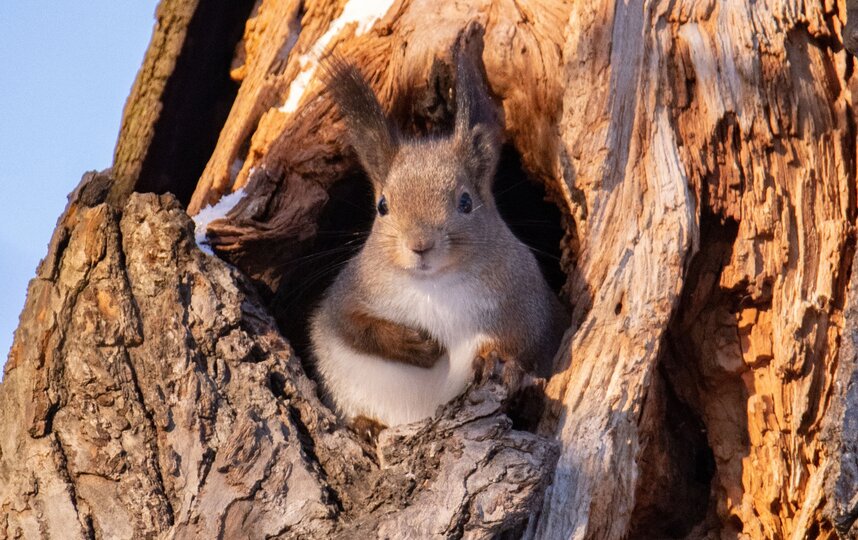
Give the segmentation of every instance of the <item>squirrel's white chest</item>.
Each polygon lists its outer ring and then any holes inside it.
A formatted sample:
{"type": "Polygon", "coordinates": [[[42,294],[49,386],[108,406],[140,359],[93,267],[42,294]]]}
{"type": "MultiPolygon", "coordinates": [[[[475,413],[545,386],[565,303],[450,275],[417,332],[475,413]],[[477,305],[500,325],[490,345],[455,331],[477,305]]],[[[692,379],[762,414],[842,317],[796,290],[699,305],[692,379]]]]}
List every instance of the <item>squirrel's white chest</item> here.
{"type": "Polygon", "coordinates": [[[497,303],[497,294],[485,289],[485,285],[474,280],[451,276],[435,280],[424,280],[402,279],[378,304],[381,314],[387,318],[411,326],[423,328],[438,339],[449,349],[456,348],[461,342],[470,341],[475,335],[480,334],[487,319],[497,303]]]}
{"type": "Polygon", "coordinates": [[[431,368],[427,369],[386,359],[356,351],[337,338],[330,340],[319,353],[320,371],[341,413],[350,418],[363,415],[392,426],[417,421],[433,415],[437,408],[462,393],[471,380],[473,360],[479,348],[488,337],[481,330],[487,310],[491,310],[497,300],[489,292],[476,290],[473,284],[457,280],[411,283],[405,279],[381,298],[376,306],[378,315],[403,324],[425,328],[445,346],[447,353],[431,368]]]}

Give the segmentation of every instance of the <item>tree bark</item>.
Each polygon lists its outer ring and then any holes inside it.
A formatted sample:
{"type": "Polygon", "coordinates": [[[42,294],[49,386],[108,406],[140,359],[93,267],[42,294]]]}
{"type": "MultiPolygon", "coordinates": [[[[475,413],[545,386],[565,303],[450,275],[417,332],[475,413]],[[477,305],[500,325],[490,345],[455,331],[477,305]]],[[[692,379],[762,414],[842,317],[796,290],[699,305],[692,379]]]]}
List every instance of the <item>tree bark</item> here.
{"type": "MultiPolygon", "coordinates": [[[[92,175],[74,194],[31,288],[0,391],[0,510],[0,532],[70,536],[234,536],[379,538],[523,536],[529,538],[767,538],[858,537],[857,391],[855,238],[856,190],[855,69],[845,0],[760,2],[503,0],[462,3],[404,0],[364,8],[375,18],[357,20],[348,1],[259,0],[249,13],[232,62],[218,64],[240,84],[193,192],[179,198],[192,216],[234,191],[241,199],[224,218],[206,226],[208,242],[229,265],[196,249],[191,223],[174,199],[128,192],[186,190],[187,173],[170,177],[170,159],[151,158],[164,181],[154,184],[135,155],[159,155],[152,139],[181,140],[135,128],[152,113],[148,107],[127,106],[114,175],[92,175]],[[456,48],[481,58],[492,94],[503,111],[507,144],[521,156],[523,168],[561,211],[563,295],[574,315],[546,390],[548,402],[537,434],[514,430],[502,411],[503,391],[493,384],[473,389],[430,422],[385,431],[374,448],[337,424],[282,332],[283,321],[300,315],[271,300],[296,284],[295,263],[313,251],[321,220],[338,187],[360,172],[337,116],[313,72],[320,54],[334,51],[358,64],[393,117],[411,133],[444,131],[453,113],[451,55],[456,48]]],[[[164,2],[185,15],[175,34],[192,37],[196,2],[164,2]]],[[[130,105],[165,86],[140,74],[130,105]]],[[[176,95],[205,82],[170,74],[176,95]]],[[[155,39],[144,67],[165,50],[155,39]]]]}

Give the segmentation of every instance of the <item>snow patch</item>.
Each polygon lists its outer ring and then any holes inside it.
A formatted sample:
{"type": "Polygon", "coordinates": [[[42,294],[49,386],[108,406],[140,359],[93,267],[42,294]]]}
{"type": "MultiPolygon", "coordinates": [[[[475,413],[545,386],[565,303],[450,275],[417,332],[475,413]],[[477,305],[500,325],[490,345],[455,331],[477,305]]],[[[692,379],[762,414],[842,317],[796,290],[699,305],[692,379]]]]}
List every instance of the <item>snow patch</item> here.
{"type": "Polygon", "coordinates": [[[287,100],[279,110],[285,113],[293,113],[297,108],[300,100],[314,76],[319,64],[319,59],[332,39],[336,36],[349,24],[356,23],[354,35],[359,36],[368,31],[389,9],[392,5],[394,0],[380,0],[376,1],[358,0],[351,0],[346,3],[340,16],[332,22],[328,29],[314,44],[308,53],[299,56],[299,62],[301,70],[290,85],[287,100]]]}
{"type": "Polygon", "coordinates": [[[245,195],[244,187],[230,194],[223,196],[216,204],[205,207],[197,214],[193,218],[195,225],[195,240],[200,249],[210,255],[214,255],[209,243],[206,235],[209,224],[213,221],[224,218],[236,205],[245,195]]]}

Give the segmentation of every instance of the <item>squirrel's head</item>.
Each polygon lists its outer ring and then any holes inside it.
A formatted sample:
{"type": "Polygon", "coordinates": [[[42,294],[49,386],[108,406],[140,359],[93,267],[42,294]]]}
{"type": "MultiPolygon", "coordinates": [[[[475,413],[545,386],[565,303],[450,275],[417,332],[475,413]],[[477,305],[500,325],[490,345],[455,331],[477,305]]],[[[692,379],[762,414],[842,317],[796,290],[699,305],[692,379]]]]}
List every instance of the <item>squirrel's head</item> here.
{"type": "Polygon", "coordinates": [[[497,237],[498,227],[504,227],[492,196],[492,184],[500,152],[500,128],[481,76],[467,55],[460,55],[457,63],[456,114],[454,134],[441,138],[405,139],[387,119],[374,93],[356,68],[341,61],[328,62],[328,88],[344,119],[352,146],[373,184],[376,207],[376,218],[366,248],[380,251],[392,265],[418,276],[427,276],[464,267],[470,262],[484,257],[487,250],[502,240],[497,237]]]}

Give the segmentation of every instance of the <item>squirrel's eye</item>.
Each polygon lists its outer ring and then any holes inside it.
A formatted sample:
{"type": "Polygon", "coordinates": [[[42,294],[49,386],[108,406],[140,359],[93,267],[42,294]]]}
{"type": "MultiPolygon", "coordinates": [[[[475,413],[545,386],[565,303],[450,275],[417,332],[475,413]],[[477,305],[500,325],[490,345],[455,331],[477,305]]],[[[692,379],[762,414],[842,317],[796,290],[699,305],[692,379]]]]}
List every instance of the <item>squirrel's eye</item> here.
{"type": "Polygon", "coordinates": [[[461,213],[468,214],[472,211],[473,207],[472,199],[470,195],[466,192],[461,195],[458,204],[458,211],[461,213]]]}
{"type": "Polygon", "coordinates": [[[389,211],[386,199],[384,195],[382,195],[378,202],[377,206],[377,210],[379,215],[383,216],[387,215],[389,211]]]}

